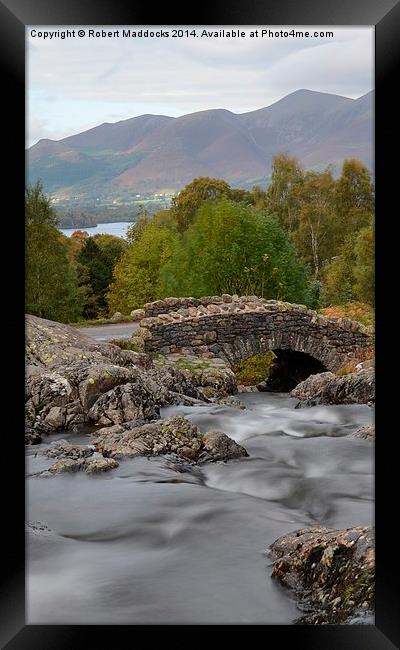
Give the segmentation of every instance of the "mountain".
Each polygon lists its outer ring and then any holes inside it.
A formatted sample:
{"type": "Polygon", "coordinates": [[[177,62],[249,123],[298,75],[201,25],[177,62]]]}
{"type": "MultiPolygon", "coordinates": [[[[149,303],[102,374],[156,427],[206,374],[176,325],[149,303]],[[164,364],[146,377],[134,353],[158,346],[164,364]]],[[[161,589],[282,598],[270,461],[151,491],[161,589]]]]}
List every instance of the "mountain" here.
{"type": "Polygon", "coordinates": [[[198,175],[223,178],[235,185],[248,187],[257,182],[265,183],[271,171],[272,156],[282,151],[296,157],[309,169],[320,169],[332,163],[337,172],[344,159],[350,157],[360,158],[371,170],[373,163],[373,91],[355,100],[335,95],[299,89],[268,107],[242,114],[236,114],[224,109],[205,110],[175,118],[158,115],[144,115],[115,123],[105,123],[81,133],[57,141],[42,139],[28,150],[28,173],[30,182],[42,178],[45,190],[61,197],[76,197],[83,200],[95,196],[143,193],[176,192],[198,175]]]}

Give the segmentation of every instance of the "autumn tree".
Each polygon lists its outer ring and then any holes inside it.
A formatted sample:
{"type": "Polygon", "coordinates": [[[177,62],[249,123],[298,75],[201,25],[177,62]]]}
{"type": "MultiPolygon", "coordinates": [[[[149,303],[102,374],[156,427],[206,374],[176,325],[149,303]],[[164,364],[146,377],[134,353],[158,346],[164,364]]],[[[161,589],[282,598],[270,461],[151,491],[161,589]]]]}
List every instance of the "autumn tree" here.
{"type": "Polygon", "coordinates": [[[229,196],[231,189],[228,183],[220,179],[205,177],[200,177],[195,179],[184,188],[172,201],[172,208],[177,224],[178,230],[181,234],[185,231],[193,220],[195,213],[203,202],[209,200],[214,200],[222,196],[229,196]]]}
{"type": "Polygon", "coordinates": [[[324,283],[323,296],[323,301],[325,305],[345,304],[352,301],[364,302],[370,305],[374,305],[374,232],[371,218],[370,224],[355,233],[350,234],[342,245],[337,255],[323,268],[323,279],[324,283]]]}
{"type": "Polygon", "coordinates": [[[374,190],[371,175],[368,169],[361,161],[354,159],[349,159],[344,161],[340,178],[338,179],[335,190],[335,203],[334,207],[337,220],[340,226],[341,233],[344,241],[348,234],[353,233],[368,225],[371,216],[374,212],[374,190]]]}

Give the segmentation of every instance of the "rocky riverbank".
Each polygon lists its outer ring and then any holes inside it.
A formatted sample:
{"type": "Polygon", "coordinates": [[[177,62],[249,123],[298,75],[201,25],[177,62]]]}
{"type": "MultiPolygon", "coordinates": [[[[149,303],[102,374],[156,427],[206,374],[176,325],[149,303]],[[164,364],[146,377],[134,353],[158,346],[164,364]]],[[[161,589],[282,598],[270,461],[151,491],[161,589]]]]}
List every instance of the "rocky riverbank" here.
{"type": "MultiPolygon", "coordinates": [[[[111,475],[117,474],[120,462],[142,456],[151,457],[169,455],[174,466],[200,471],[200,465],[243,458],[249,455],[245,448],[233,440],[230,433],[195,425],[190,418],[179,415],[161,418],[160,410],[167,407],[201,407],[217,405],[243,410],[246,406],[234,396],[238,391],[235,374],[226,360],[180,353],[151,355],[121,348],[109,343],[97,343],[68,326],[28,315],[26,343],[26,443],[35,444],[45,440],[47,434],[69,430],[76,433],[82,428],[92,432],[91,444],[71,444],[65,440],[53,443],[38,452],[52,461],[43,464],[31,475],[40,478],[72,473],[97,474],[114,470],[111,475]]],[[[346,623],[358,616],[361,622],[372,615],[374,562],[372,532],[364,527],[337,530],[315,527],[284,535],[274,542],[270,548],[274,566],[272,576],[295,591],[302,613],[300,624],[346,623]]],[[[299,400],[298,405],[308,407],[320,404],[374,404],[374,371],[372,362],[358,365],[354,372],[344,375],[325,372],[311,376],[296,386],[291,395],[299,400]]],[[[351,433],[354,445],[374,439],[374,427],[368,424],[351,433]]]]}
{"type": "MultiPolygon", "coordinates": [[[[121,349],[116,345],[95,343],[66,325],[27,316],[26,443],[33,444],[40,442],[43,434],[69,429],[75,430],[83,425],[101,426],[95,444],[96,451],[107,457],[131,457],[138,454],[151,455],[172,453],[195,462],[226,459],[246,455],[246,451],[222,432],[210,432],[203,434],[185,418],[160,419],[160,408],[175,404],[191,405],[227,398],[237,390],[234,373],[220,359],[204,362],[171,358],[155,364],[148,355],[121,349]]],[[[76,448],[67,449],[58,449],[60,458],[48,472],[53,473],[83,470],[88,473],[111,469],[118,465],[100,458],[88,460],[88,453],[77,455],[76,448]]],[[[237,399],[233,405],[241,406],[237,399]]]]}

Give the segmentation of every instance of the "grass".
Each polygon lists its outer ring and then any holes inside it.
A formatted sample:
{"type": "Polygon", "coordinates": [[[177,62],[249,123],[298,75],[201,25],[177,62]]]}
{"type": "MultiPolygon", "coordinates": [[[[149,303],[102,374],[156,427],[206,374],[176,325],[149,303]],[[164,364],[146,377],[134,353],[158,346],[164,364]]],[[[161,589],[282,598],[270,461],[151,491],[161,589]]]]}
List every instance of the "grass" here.
{"type": "Polygon", "coordinates": [[[265,380],[268,376],[272,365],[276,357],[273,351],[268,351],[268,352],[256,354],[240,362],[233,367],[233,371],[235,372],[237,383],[243,385],[255,385],[265,380]]]}

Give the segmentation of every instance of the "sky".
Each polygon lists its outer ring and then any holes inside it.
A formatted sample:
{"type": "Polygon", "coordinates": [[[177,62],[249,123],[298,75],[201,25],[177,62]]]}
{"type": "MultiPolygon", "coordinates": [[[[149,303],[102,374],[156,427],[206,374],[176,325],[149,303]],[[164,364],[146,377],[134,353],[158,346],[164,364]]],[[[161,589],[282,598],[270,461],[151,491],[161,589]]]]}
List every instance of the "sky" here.
{"type": "MultiPolygon", "coordinates": [[[[65,27],[27,26],[27,146],[43,138],[60,139],[106,122],[114,122],[147,113],[175,116],[213,108],[222,108],[241,113],[264,107],[301,88],[357,98],[374,88],[374,28],[321,26],[271,27],[275,30],[334,31],[334,37],[261,37],[261,27],[224,27],[246,32],[243,38],[201,37],[202,27],[196,27],[197,37],[171,38],[173,26],[162,28],[170,33],[169,37],[128,38],[122,36],[122,30],[130,26],[93,27],[97,30],[119,30],[119,37],[88,37],[90,26],[84,25],[85,37],[77,37],[79,26],[65,27]],[[75,30],[75,37],[59,38],[57,30],[75,30]],[[43,31],[54,32],[53,38],[38,36],[43,31]],[[259,36],[250,36],[257,28],[259,36]]],[[[134,32],[147,27],[130,27],[134,32]]],[[[150,30],[162,29],[151,25],[150,30]]],[[[214,31],[220,27],[206,27],[214,31]]]]}

